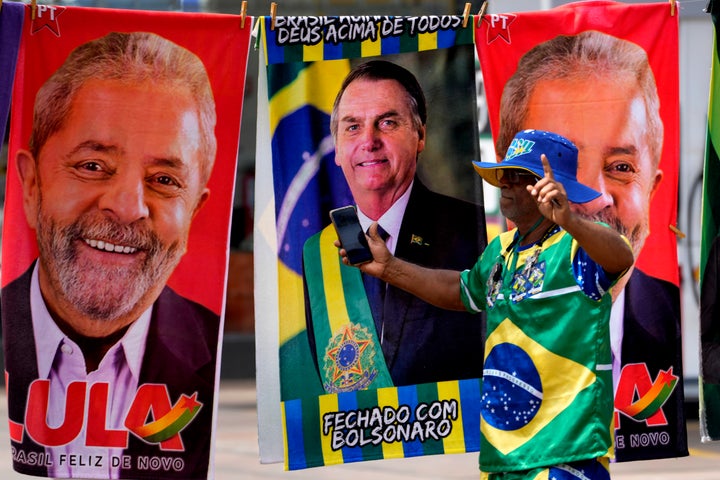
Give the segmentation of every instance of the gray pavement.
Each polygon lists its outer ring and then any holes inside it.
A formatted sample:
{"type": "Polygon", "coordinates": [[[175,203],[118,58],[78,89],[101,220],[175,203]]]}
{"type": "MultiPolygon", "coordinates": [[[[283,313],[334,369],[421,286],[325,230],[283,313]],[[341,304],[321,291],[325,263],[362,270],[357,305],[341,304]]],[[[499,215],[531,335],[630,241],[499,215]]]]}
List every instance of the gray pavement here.
{"type": "MultiPolygon", "coordinates": [[[[255,383],[251,381],[223,381],[220,386],[218,423],[215,450],[215,479],[220,480],[269,479],[302,480],[308,479],[375,480],[431,479],[438,480],[463,479],[479,479],[476,453],[422,457],[405,459],[373,461],[288,472],[284,472],[282,464],[259,464],[255,383]]],[[[690,421],[688,425],[691,456],[683,458],[614,464],[610,467],[613,480],[720,480],[720,442],[700,444],[697,421],[690,421]]],[[[16,473],[12,470],[9,448],[4,452],[0,451],[0,480],[14,480],[35,478],[16,473]]],[[[7,418],[5,394],[3,389],[0,393],[0,445],[9,445],[7,422],[1,419],[7,418]]]]}

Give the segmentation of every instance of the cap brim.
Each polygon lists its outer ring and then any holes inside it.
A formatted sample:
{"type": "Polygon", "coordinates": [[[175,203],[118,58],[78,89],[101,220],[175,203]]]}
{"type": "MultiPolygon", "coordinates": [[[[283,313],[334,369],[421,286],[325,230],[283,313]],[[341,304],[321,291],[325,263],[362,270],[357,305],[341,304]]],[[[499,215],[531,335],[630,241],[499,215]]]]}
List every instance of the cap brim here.
{"type": "Polygon", "coordinates": [[[542,173],[538,174],[538,172],[524,166],[514,164],[508,161],[499,163],[481,162],[473,161],[473,166],[476,172],[486,181],[492,185],[499,188],[501,187],[499,180],[498,182],[496,171],[502,169],[513,169],[522,170],[537,176],[542,177],[542,173]]]}
{"type": "MultiPolygon", "coordinates": [[[[494,186],[500,188],[501,186],[497,178],[496,170],[509,168],[521,170],[531,173],[542,179],[544,172],[537,172],[529,168],[515,164],[511,161],[497,163],[473,161],[473,166],[475,170],[485,181],[494,186]]],[[[601,193],[583,184],[572,178],[556,174],[556,178],[560,181],[565,189],[569,200],[574,203],[586,203],[599,197],[601,193]]]]}

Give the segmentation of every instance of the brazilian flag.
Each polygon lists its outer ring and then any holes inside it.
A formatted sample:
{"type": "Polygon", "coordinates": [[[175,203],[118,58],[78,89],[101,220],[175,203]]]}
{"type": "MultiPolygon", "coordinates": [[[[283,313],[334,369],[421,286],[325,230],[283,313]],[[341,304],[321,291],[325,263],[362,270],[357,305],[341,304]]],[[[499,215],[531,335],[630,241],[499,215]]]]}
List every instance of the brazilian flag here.
{"type": "MultiPolygon", "coordinates": [[[[710,271],[707,267],[707,262],[713,243],[720,232],[720,197],[717,193],[717,186],[720,179],[720,117],[720,65],[718,57],[718,27],[720,7],[717,1],[710,0],[707,11],[711,14],[714,27],[711,79],[709,93],[708,122],[702,196],[701,275],[700,276],[701,286],[706,281],[705,273],[710,271]]],[[[715,440],[720,439],[720,384],[706,382],[701,368],[700,402],[701,418],[701,433],[704,438],[715,440]]],[[[707,342],[720,346],[720,325],[712,325],[711,318],[701,314],[702,346],[702,368],[710,353],[707,342]]],[[[716,290],[711,297],[704,294],[701,299],[701,312],[708,310],[710,299],[714,302],[717,295],[716,290]]]]}
{"type": "Polygon", "coordinates": [[[287,62],[267,65],[268,88],[278,249],[278,276],[281,307],[279,311],[281,399],[291,399],[324,393],[311,356],[305,322],[302,270],[302,248],[308,238],[329,224],[329,209],[353,203],[352,197],[341,170],[334,164],[334,147],[330,132],[330,115],[336,93],[349,70],[349,62],[345,60],[317,62],[287,62]]]}

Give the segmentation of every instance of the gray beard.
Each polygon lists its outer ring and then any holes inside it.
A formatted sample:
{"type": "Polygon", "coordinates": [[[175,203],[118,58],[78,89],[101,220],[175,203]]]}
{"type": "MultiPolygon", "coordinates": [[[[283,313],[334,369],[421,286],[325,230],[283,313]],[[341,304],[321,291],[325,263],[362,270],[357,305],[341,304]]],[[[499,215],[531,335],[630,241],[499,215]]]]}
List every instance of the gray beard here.
{"type": "Polygon", "coordinates": [[[38,215],[37,234],[41,260],[49,275],[52,287],[60,291],[65,299],[84,315],[97,320],[108,321],[116,320],[128,314],[160,282],[164,283],[180,261],[183,251],[179,242],[165,247],[155,233],[140,225],[124,225],[116,223],[105,217],[99,220],[91,219],[89,214],[82,216],[71,224],[61,227],[45,215],[41,207],[38,215]],[[106,239],[117,245],[136,247],[143,260],[129,266],[109,266],[84,260],[78,256],[78,242],[84,242],[83,238],[106,239]]]}
{"type": "Polygon", "coordinates": [[[593,221],[599,221],[605,223],[626,237],[629,241],[636,259],[644,245],[645,240],[647,236],[647,224],[641,224],[630,230],[623,225],[616,215],[610,213],[609,209],[605,209],[593,215],[583,215],[586,219],[593,221]]]}

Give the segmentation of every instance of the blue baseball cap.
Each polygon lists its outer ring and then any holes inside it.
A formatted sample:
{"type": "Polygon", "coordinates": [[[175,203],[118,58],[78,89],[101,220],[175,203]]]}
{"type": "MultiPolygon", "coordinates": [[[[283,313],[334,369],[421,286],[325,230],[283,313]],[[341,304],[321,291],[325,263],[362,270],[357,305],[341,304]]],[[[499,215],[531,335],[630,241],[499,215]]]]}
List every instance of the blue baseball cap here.
{"type": "Polygon", "coordinates": [[[474,168],[485,181],[497,187],[501,187],[496,170],[512,168],[527,171],[540,178],[544,177],[541,155],[545,154],[548,159],[556,179],[564,186],[569,200],[575,203],[586,203],[600,196],[600,193],[578,182],[577,176],[578,149],[570,140],[557,134],[545,131],[529,129],[517,133],[510,144],[504,159],[500,162],[473,162],[474,168]]]}

